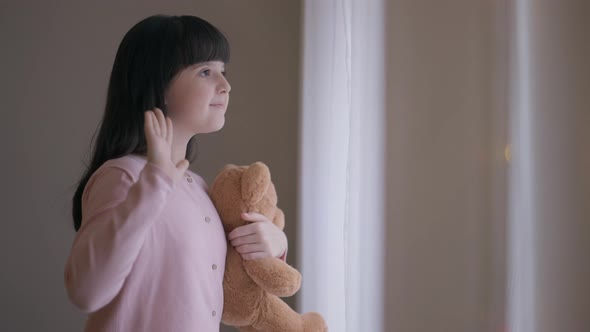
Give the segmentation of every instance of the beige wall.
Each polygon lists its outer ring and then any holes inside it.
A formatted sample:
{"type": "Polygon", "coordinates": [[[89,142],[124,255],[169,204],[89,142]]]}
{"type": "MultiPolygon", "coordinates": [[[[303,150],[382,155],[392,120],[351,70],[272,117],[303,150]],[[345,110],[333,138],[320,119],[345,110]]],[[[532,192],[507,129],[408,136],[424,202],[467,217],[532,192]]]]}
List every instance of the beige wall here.
{"type": "Polygon", "coordinates": [[[441,2],[430,1],[396,0],[387,2],[387,141],[387,198],[386,272],[385,325],[388,331],[418,332],[429,331],[501,331],[503,291],[501,271],[492,269],[492,265],[501,268],[502,262],[492,262],[503,254],[494,247],[494,231],[503,221],[502,208],[496,198],[505,168],[502,110],[495,102],[499,92],[494,82],[499,79],[495,61],[496,44],[493,1],[454,0],[441,2]]]}
{"type": "Polygon", "coordinates": [[[0,13],[0,58],[2,113],[2,203],[3,219],[0,234],[0,254],[2,265],[0,276],[0,325],[2,330],[41,331],[80,331],[85,317],[68,303],[63,283],[63,267],[74,236],[71,220],[71,198],[84,163],[88,162],[89,144],[103,111],[108,80],[116,49],[125,32],[140,19],[156,13],[197,15],[209,20],[226,34],[232,47],[232,60],[227,68],[232,89],[225,127],[219,132],[198,138],[199,158],[190,168],[210,181],[225,163],[247,164],[259,160],[269,164],[278,192],[280,206],[285,210],[290,248],[288,262],[296,263],[296,191],[299,91],[300,1],[212,1],[179,1],[89,2],[67,1],[3,4],[0,13]]]}
{"type": "Polygon", "coordinates": [[[588,35],[590,28],[590,3],[586,1],[565,1],[558,3],[551,1],[532,1],[530,22],[531,44],[531,92],[533,113],[534,171],[536,178],[534,203],[537,208],[536,219],[538,229],[536,270],[537,274],[536,312],[537,332],[563,331],[590,331],[590,104],[590,46],[588,35]]]}

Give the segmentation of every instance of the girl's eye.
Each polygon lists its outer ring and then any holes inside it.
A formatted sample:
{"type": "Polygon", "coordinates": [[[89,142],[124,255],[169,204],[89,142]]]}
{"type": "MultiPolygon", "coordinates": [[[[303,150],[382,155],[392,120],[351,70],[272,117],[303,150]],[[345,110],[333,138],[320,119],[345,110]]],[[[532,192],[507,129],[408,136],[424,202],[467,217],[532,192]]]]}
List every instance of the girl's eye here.
{"type": "MultiPolygon", "coordinates": [[[[208,69],[205,69],[207,70],[204,70],[199,74],[204,77],[210,76],[210,71],[212,70],[208,69]]],[[[224,77],[226,77],[227,74],[226,71],[223,71],[221,72],[224,77]]]]}

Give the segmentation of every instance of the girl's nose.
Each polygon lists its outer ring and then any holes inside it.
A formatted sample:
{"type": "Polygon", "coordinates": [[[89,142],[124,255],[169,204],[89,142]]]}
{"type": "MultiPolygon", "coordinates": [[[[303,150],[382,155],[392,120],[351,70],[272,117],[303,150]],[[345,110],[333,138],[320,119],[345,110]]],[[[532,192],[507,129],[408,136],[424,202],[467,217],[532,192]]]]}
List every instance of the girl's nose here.
{"type": "Polygon", "coordinates": [[[219,93],[229,93],[231,89],[231,86],[225,77],[222,76],[222,80],[220,86],[219,93]]]}

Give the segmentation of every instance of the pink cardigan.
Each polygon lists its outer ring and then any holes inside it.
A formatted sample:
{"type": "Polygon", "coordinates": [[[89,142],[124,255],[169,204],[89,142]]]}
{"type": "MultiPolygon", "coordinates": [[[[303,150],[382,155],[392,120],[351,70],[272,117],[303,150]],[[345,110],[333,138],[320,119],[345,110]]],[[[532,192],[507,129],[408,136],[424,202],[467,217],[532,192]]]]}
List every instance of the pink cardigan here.
{"type": "MultiPolygon", "coordinates": [[[[85,188],[82,198],[82,225],[75,238],[64,271],[65,284],[70,301],[89,315],[84,331],[155,331],[170,332],[219,331],[223,305],[223,290],[222,285],[228,241],[218,214],[207,193],[208,186],[200,176],[188,169],[183,179],[176,183],[161,169],[141,156],[130,154],[119,158],[108,160],[92,175],[85,188]]],[[[281,258],[285,260],[286,252],[281,258]]]]}

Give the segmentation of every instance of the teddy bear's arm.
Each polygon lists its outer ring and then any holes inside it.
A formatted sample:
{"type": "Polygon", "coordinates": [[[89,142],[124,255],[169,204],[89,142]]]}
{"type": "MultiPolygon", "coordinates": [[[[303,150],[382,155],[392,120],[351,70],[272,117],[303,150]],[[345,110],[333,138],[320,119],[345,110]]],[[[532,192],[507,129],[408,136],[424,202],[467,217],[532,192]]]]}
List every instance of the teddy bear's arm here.
{"type": "Polygon", "coordinates": [[[301,285],[301,274],[295,269],[279,259],[275,258],[263,258],[265,259],[251,260],[244,260],[243,262],[246,273],[252,278],[252,280],[267,292],[280,297],[286,297],[294,295],[299,289],[301,285]]]}

